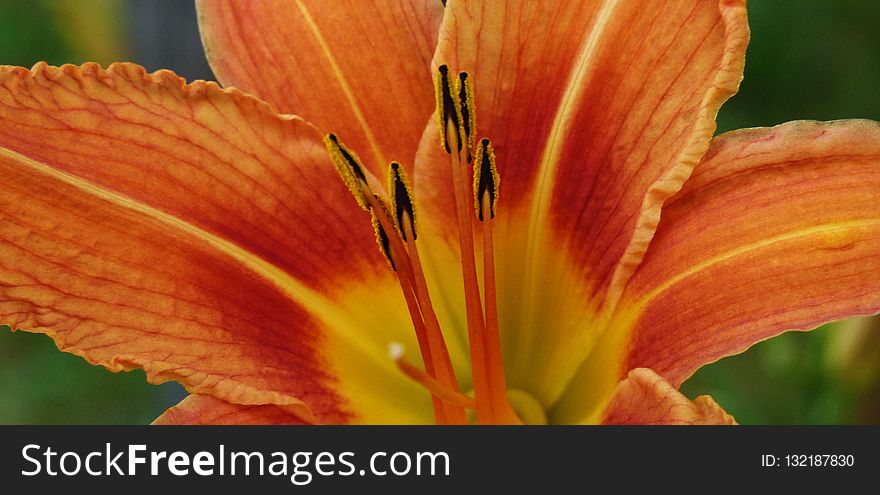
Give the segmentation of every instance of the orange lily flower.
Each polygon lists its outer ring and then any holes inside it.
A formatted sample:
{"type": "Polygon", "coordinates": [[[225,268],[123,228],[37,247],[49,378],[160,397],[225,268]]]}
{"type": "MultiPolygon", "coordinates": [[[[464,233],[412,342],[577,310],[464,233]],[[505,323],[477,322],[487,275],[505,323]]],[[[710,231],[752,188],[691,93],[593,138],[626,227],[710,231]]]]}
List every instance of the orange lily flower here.
{"type": "Polygon", "coordinates": [[[197,1],[207,56],[224,88],[201,80],[188,84],[167,70],[149,74],[134,64],[4,68],[0,72],[0,167],[5,182],[0,227],[0,323],[50,335],[60,348],[114,371],[143,368],[153,384],[176,379],[192,394],[158,418],[156,423],[732,423],[734,419],[707,396],[690,402],[676,388],[699,367],[782,332],[880,310],[880,125],[870,121],[798,122],[713,136],[718,108],[739,88],[749,34],[744,0],[593,0],[542,2],[457,0],[337,1],[332,9],[319,0],[197,1]]]}

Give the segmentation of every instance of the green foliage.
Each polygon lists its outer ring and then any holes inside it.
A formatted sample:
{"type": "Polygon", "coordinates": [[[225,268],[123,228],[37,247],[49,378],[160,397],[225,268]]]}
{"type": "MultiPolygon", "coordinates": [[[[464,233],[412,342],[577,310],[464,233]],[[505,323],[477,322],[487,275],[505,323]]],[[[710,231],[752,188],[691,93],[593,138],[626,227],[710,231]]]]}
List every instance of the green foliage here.
{"type": "Polygon", "coordinates": [[[790,332],[756,345],[747,352],[704,367],[682,386],[682,391],[690,397],[709,394],[742,424],[831,424],[852,422],[852,393],[844,378],[826,368],[828,343],[834,331],[833,324],[809,333],[790,332]]]}
{"type": "Polygon", "coordinates": [[[865,118],[880,120],[880,40],[877,34],[877,26],[880,21],[880,2],[866,2],[859,0],[759,0],[748,3],[751,39],[747,53],[745,75],[739,94],[724,106],[719,115],[719,131],[748,127],[776,125],[785,121],[803,119],[828,120],[847,118],[865,118]]]}
{"type": "Polygon", "coordinates": [[[42,1],[2,1],[0,5],[0,63],[7,65],[17,65],[29,67],[39,61],[44,60],[54,65],[58,65],[72,61],[75,55],[58,32],[50,27],[47,21],[51,14],[42,1]]]}
{"type": "Polygon", "coordinates": [[[98,424],[115,423],[144,424],[150,422],[179,397],[179,385],[167,384],[157,387],[147,384],[144,373],[140,370],[128,373],[111,373],[100,367],[93,366],[77,356],[60,352],[46,335],[10,331],[8,326],[0,326],[0,423],[15,424],[98,424]]]}

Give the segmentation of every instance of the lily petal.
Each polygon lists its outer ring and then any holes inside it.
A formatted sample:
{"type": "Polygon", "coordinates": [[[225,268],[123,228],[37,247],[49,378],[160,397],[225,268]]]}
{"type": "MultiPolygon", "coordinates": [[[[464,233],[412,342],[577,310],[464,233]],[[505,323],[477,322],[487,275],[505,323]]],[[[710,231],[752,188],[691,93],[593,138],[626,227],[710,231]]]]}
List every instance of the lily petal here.
{"type": "Polygon", "coordinates": [[[188,85],[167,70],[151,74],[132,64],[118,64],[105,71],[91,63],[81,67],[2,68],[0,74],[0,158],[4,180],[4,201],[0,214],[0,322],[49,334],[61,348],[115,371],[143,366],[150,381],[178,380],[191,391],[242,404],[277,404],[306,419],[324,422],[377,420],[390,417],[409,422],[431,420],[430,397],[401,375],[386,354],[387,342],[399,340],[415,348],[407,312],[395,278],[378,252],[368,216],[360,211],[329,161],[317,130],[299,119],[276,115],[260,100],[204,82],[188,85]]]}
{"type": "Polygon", "coordinates": [[[302,419],[290,414],[281,408],[271,405],[248,406],[228,403],[210,396],[200,395],[189,395],[178,404],[170,408],[153,421],[152,425],[261,425],[284,424],[305,424],[302,419]]]}
{"type": "MultiPolygon", "coordinates": [[[[642,258],[656,227],[662,203],[679,189],[709,146],[718,109],[739,87],[749,34],[744,0],[718,0],[521,2],[511,1],[449,2],[434,62],[471,73],[475,86],[477,135],[492,138],[502,179],[495,238],[504,360],[511,386],[528,390],[549,407],[559,396],[602,332],[603,316],[613,309],[627,280],[642,258]]],[[[416,166],[417,197],[425,198],[431,213],[452,213],[448,160],[440,154],[434,129],[427,130],[416,166]]],[[[423,221],[424,228],[454,247],[455,220],[429,218],[423,221]]]]}
{"type": "Polygon", "coordinates": [[[197,4],[203,41],[208,59],[219,81],[225,86],[234,86],[271,102],[279,111],[299,115],[314,123],[323,133],[336,132],[364,158],[366,166],[379,176],[384,176],[384,169],[391,160],[399,160],[409,165],[415,154],[422,131],[433,109],[433,90],[429,69],[443,8],[439,0],[408,0],[389,2],[370,0],[334,0],[330,5],[324,0],[236,0],[228,1],[198,0],[197,4]]]}
{"type": "Polygon", "coordinates": [[[677,387],[703,364],[743,351],[755,343],[788,330],[809,330],[829,321],[880,312],[880,123],[853,120],[824,123],[793,122],[770,128],[736,131],[719,136],[691,179],[663,210],[663,218],[647,256],[627,287],[618,310],[594,355],[589,358],[558,407],[559,421],[571,420],[607,398],[615,384],[604,378],[610,368],[619,376],[636,367],[651,367],[677,387]]]}
{"type": "Polygon", "coordinates": [[[692,401],[682,394],[668,382],[652,370],[644,368],[639,368],[631,371],[626,379],[622,380],[617,386],[603,418],[604,424],[634,425],[736,425],[735,419],[725,411],[709,396],[701,396],[692,401]]]}

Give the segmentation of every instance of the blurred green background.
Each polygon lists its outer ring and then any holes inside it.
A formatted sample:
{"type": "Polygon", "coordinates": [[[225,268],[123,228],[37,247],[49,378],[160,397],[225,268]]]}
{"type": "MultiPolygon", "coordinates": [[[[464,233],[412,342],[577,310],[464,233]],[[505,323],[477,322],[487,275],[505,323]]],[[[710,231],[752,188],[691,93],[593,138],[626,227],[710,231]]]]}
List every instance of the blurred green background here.
{"type": "MultiPolygon", "coordinates": [[[[742,89],[719,114],[719,131],[745,127],[772,125],[794,119],[834,119],[852,117],[880,119],[880,3],[857,0],[752,0],[749,5],[752,36],[742,89]]],[[[789,333],[754,346],[747,352],[704,367],[682,387],[690,397],[709,393],[742,423],[805,424],[880,423],[880,326],[873,319],[828,325],[811,333],[789,333]]],[[[192,2],[185,0],[3,0],[0,4],[0,64],[29,66],[42,59],[52,64],[133,60],[152,70],[169,67],[189,79],[212,78],[201,53],[192,2]]],[[[148,385],[142,371],[114,374],[58,350],[47,336],[12,331],[0,326],[0,423],[27,424],[60,423],[147,423],[185,394],[177,384],[148,385]]]]}

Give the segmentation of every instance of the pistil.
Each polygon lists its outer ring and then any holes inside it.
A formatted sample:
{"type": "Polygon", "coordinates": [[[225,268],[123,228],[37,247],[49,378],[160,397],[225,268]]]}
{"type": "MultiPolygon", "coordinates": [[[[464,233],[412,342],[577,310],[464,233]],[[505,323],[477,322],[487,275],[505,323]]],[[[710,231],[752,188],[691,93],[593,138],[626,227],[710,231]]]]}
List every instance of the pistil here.
{"type": "Polygon", "coordinates": [[[389,345],[389,353],[391,357],[402,372],[415,381],[421,384],[431,392],[433,396],[441,399],[449,404],[457,406],[460,408],[475,409],[475,404],[474,399],[456,390],[451,389],[428,374],[409,363],[404,358],[404,350],[401,344],[395,342],[389,345]]]}

